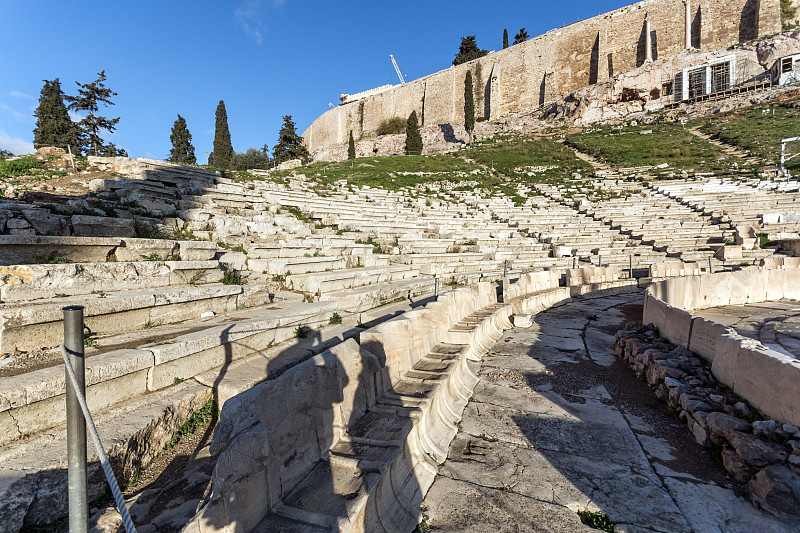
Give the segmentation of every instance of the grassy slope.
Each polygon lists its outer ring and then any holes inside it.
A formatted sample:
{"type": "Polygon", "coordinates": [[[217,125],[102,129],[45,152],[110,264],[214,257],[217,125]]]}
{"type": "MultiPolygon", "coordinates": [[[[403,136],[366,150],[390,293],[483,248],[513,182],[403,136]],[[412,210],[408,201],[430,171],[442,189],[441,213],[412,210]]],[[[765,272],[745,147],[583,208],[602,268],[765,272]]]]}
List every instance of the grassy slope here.
{"type": "Polygon", "coordinates": [[[621,167],[654,166],[666,163],[674,170],[718,171],[728,169],[733,162],[743,164],[741,160],[727,156],[717,147],[699,139],[688,131],[686,127],[675,123],[662,123],[643,126],[626,126],[621,128],[613,126],[603,126],[568,136],[566,142],[583,152],[621,167]],[[641,134],[649,129],[653,133],[641,134]]]}
{"type": "MultiPolygon", "coordinates": [[[[370,157],[334,163],[318,163],[306,166],[301,171],[306,177],[322,184],[330,184],[339,180],[345,180],[351,185],[361,187],[379,187],[392,190],[445,181],[454,182],[476,182],[478,185],[464,185],[458,188],[462,190],[471,190],[477,187],[494,191],[522,202],[516,191],[517,185],[544,181],[557,182],[569,177],[575,172],[585,172],[591,169],[589,165],[576,157],[570,149],[555,141],[513,136],[503,136],[476,143],[469,149],[442,155],[370,157]],[[529,176],[530,167],[552,167],[529,176]]],[[[291,175],[293,171],[275,172],[271,177],[280,180],[291,175]]]]}
{"type": "MultiPolygon", "coordinates": [[[[766,161],[776,163],[780,161],[780,139],[800,136],[800,108],[793,106],[800,105],[800,97],[795,96],[776,102],[769,102],[762,105],[721,114],[696,121],[703,132],[716,136],[721,141],[747,150],[766,161]]],[[[800,160],[795,160],[786,165],[791,169],[800,169],[800,160]]],[[[800,152],[800,144],[789,145],[789,151],[800,152]]]]}

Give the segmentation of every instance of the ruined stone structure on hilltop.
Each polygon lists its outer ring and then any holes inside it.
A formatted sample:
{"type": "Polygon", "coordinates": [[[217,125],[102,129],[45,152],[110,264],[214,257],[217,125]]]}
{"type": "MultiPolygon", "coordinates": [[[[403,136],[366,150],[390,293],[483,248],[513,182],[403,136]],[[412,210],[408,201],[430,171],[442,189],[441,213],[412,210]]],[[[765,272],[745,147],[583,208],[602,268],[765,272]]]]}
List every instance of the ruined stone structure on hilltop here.
{"type": "Polygon", "coordinates": [[[397,116],[406,117],[415,109],[423,125],[457,123],[463,119],[463,81],[467,71],[472,71],[475,90],[476,115],[481,118],[492,119],[514,112],[530,111],[567,95],[579,88],[602,81],[640,66],[650,60],[675,56],[687,49],[708,50],[726,48],[734,44],[781,32],[781,9],[779,0],[646,0],[641,2],[551,31],[522,43],[477,59],[333,108],[315,120],[303,135],[310,151],[347,141],[351,129],[356,139],[375,134],[381,121],[397,116]]]}

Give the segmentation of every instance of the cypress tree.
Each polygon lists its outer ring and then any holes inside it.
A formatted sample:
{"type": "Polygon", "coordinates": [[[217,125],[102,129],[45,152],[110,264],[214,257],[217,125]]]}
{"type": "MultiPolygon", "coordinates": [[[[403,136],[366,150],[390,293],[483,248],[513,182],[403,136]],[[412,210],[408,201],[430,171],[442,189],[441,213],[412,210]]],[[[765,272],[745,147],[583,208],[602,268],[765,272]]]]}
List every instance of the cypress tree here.
{"type": "Polygon", "coordinates": [[[471,71],[468,70],[465,77],[464,88],[464,119],[465,128],[469,136],[469,145],[472,141],[472,134],[474,129],[475,123],[473,88],[473,81],[471,71]]]}
{"type": "Polygon", "coordinates": [[[508,48],[509,44],[509,40],[508,33],[507,29],[504,29],[503,36],[503,49],[504,49],[508,48]]]}
{"type": "Polygon", "coordinates": [[[353,135],[352,130],[350,130],[348,145],[348,159],[355,159],[356,157],[356,152],[353,135]]]}
{"type": "Polygon", "coordinates": [[[308,161],[309,157],[308,151],[304,144],[301,136],[297,134],[296,127],[291,115],[287,115],[282,118],[284,122],[279,132],[279,138],[278,142],[273,149],[273,160],[278,163],[294,159],[300,159],[304,163],[308,161]]]}
{"type": "Polygon", "coordinates": [[[104,142],[100,134],[101,130],[106,130],[110,133],[113,133],[120,118],[108,118],[96,114],[99,110],[100,104],[106,106],[115,105],[110,98],[118,94],[107,88],[104,83],[107,79],[103,70],[99,72],[97,80],[89,84],[83,84],[76,82],[78,86],[78,96],[66,98],[70,102],[69,107],[72,111],[89,113],[77,125],[84,150],[88,152],[91,149],[95,155],[112,153],[117,154],[122,151],[114,147],[105,147],[104,142]]]}
{"type": "Polygon", "coordinates": [[[423,144],[419,128],[416,111],[412,111],[407,121],[406,128],[406,132],[405,151],[406,155],[422,155],[423,144]]]}
{"type": "Polygon", "coordinates": [[[196,164],[196,159],[193,145],[191,144],[192,136],[188,129],[185,119],[178,113],[178,117],[174,123],[171,133],[170,138],[172,145],[168,161],[180,164],[196,164]]]}
{"type": "Polygon", "coordinates": [[[233,155],[233,149],[227,119],[227,115],[224,101],[220,100],[216,109],[215,120],[215,135],[213,143],[213,165],[223,169],[228,169],[233,155]]]}
{"type": "Polygon", "coordinates": [[[484,56],[488,54],[487,50],[479,49],[474,34],[466,37],[461,37],[461,42],[458,53],[454,56],[453,65],[458,65],[484,56]]]}
{"type": "Polygon", "coordinates": [[[523,29],[520,29],[519,33],[515,35],[514,45],[522,43],[526,41],[529,37],[528,33],[526,32],[525,28],[521,28],[523,29]]]}
{"type": "Polygon", "coordinates": [[[78,134],[75,125],[70,118],[64,100],[65,96],[61,89],[60,80],[57,78],[51,81],[45,79],[39,100],[39,104],[34,114],[36,118],[36,126],[33,131],[34,137],[33,143],[36,148],[43,146],[53,146],[65,149],[69,146],[76,152],[80,152],[78,134]]]}

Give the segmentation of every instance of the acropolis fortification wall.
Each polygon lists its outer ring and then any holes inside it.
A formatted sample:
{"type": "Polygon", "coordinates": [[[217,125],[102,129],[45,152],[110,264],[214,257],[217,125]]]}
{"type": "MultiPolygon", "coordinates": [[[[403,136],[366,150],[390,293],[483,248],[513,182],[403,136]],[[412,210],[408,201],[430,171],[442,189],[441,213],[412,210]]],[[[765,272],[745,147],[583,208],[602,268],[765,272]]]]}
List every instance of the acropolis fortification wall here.
{"type": "MultiPolygon", "coordinates": [[[[475,91],[476,116],[490,120],[510,113],[530,111],[564,96],[581,87],[593,84],[642,65],[647,58],[646,50],[645,17],[650,21],[651,55],[653,59],[676,56],[686,49],[685,8],[684,0],[647,0],[557,29],[467,63],[452,67],[379,93],[331,109],[315,120],[302,135],[311,151],[336,144],[346,143],[351,129],[356,139],[375,134],[381,121],[397,116],[405,118],[415,109],[423,125],[436,124],[456,124],[463,121],[464,80],[467,70],[472,71],[475,91]]],[[[703,50],[724,48],[781,31],[780,0],[689,0],[692,48],[703,50]]]]}

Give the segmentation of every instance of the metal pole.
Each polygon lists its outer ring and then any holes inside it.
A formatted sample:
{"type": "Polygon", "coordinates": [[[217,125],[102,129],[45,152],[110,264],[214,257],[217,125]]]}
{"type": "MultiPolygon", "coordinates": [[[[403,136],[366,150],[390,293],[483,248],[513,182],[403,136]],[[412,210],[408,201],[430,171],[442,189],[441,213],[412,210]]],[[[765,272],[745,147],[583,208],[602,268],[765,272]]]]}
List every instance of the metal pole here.
{"type": "Polygon", "coordinates": [[[708,269],[710,274],[713,274],[712,264],[712,260],[711,256],[709,256],[708,261],[708,269]]]}
{"type": "Polygon", "coordinates": [[[602,255],[598,255],[598,267],[602,266],[602,255]]]}
{"type": "Polygon", "coordinates": [[[434,289],[435,289],[434,295],[435,301],[438,301],[439,291],[439,278],[437,277],[435,277],[434,282],[435,280],[435,285],[434,289]]]}
{"type": "Polygon", "coordinates": [[[504,272],[503,277],[505,278],[507,277],[508,269],[508,261],[506,260],[504,260],[504,272]]]}
{"type": "Polygon", "coordinates": [[[629,278],[634,280],[633,269],[632,255],[629,255],[629,278]]]}
{"type": "Polygon", "coordinates": [[[577,258],[575,257],[573,257],[573,264],[572,268],[574,269],[576,268],[576,264],[577,258]]]}
{"type": "MultiPolygon", "coordinates": [[[[86,424],[75,391],[67,374],[66,381],[66,403],[68,472],[69,532],[86,532],[88,527],[87,459],[86,424]]],[[[69,306],[63,308],[64,324],[64,345],[81,390],[81,394],[85,395],[85,374],[83,333],[84,329],[83,306],[69,306]]]]}

